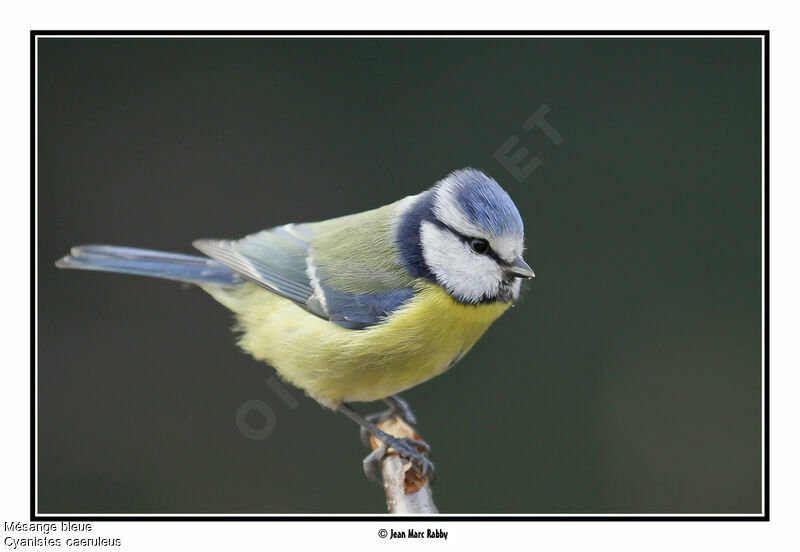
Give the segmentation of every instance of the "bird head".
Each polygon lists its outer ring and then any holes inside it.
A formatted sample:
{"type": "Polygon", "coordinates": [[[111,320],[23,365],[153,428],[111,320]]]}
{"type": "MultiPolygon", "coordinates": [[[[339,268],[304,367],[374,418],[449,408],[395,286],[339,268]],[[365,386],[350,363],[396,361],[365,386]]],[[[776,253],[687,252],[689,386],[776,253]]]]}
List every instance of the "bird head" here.
{"type": "Polygon", "coordinates": [[[523,259],[524,232],[522,219],[513,201],[497,182],[478,170],[468,168],[453,172],[427,191],[404,200],[398,212],[398,244],[404,264],[415,276],[428,278],[442,286],[458,301],[473,304],[498,301],[508,302],[518,298],[521,279],[534,277],[534,273],[523,259]]]}

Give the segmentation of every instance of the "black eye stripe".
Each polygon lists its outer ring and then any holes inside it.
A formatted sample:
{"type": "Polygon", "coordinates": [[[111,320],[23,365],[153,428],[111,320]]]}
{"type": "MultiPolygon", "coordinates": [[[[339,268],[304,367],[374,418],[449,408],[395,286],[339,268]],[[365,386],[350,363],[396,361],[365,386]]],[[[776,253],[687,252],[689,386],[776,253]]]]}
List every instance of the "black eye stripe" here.
{"type": "MultiPolygon", "coordinates": [[[[473,239],[483,239],[467,236],[461,233],[440,220],[435,218],[431,221],[438,227],[447,230],[457,237],[468,246],[473,239]]],[[[510,264],[502,259],[491,247],[489,243],[488,249],[482,254],[491,258],[502,266],[509,266],[510,264]]]]}

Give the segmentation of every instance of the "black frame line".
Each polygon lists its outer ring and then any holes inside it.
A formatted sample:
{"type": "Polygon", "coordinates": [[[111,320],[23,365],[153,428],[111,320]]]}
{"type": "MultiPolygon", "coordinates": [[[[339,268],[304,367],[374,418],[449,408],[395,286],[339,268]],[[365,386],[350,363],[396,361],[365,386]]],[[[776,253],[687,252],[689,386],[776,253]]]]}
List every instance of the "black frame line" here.
{"type": "Polygon", "coordinates": [[[102,522],[137,521],[149,522],[156,521],[316,521],[323,522],[360,521],[387,522],[416,521],[420,522],[533,521],[770,521],[769,476],[769,209],[769,30],[564,30],[533,31],[529,30],[437,30],[414,31],[410,30],[335,30],[331,31],[309,30],[228,31],[210,30],[149,30],[110,31],[96,30],[30,30],[30,230],[31,272],[30,305],[30,355],[31,361],[30,386],[30,521],[41,522],[74,521],[102,522]],[[244,514],[226,515],[179,514],[175,515],[153,514],[128,514],[101,515],[95,514],[39,515],[36,511],[36,353],[34,337],[36,333],[36,265],[34,237],[36,233],[36,151],[37,139],[36,116],[36,37],[92,36],[119,37],[142,38],[171,36],[222,37],[259,37],[304,35],[310,37],[360,36],[389,37],[432,36],[465,37],[469,36],[490,37],[520,36],[525,37],[606,37],[614,36],[631,37],[753,36],[763,38],[763,137],[764,211],[763,322],[764,339],[762,345],[764,358],[763,387],[763,511],[761,515],[737,514],[723,515],[681,514],[677,515],[655,514],[583,514],[567,515],[519,514],[513,515],[497,514],[416,516],[381,514],[329,514],[307,515],[244,514]]]}

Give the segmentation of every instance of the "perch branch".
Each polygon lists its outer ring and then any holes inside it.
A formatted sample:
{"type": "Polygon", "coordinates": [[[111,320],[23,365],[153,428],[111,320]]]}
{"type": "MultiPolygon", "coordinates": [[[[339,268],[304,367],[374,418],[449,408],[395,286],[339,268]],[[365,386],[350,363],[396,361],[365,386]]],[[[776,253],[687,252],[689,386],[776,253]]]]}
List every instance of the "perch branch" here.
{"type": "MultiPolygon", "coordinates": [[[[406,514],[439,513],[433,501],[431,486],[429,479],[422,476],[411,461],[398,455],[391,447],[381,462],[382,478],[389,512],[393,514],[406,514]]],[[[394,416],[379,424],[380,428],[391,435],[400,438],[408,437],[418,440],[423,440],[410,425],[398,417],[394,416]]],[[[373,437],[370,440],[373,450],[380,447],[381,443],[373,437]]]]}

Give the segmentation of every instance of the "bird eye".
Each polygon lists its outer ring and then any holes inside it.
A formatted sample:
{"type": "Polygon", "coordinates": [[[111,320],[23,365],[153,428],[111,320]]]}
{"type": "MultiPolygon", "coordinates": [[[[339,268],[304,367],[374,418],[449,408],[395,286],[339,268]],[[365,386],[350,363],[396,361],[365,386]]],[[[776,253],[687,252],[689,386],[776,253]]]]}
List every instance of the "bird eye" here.
{"type": "Polygon", "coordinates": [[[486,240],[478,238],[474,238],[470,240],[470,246],[473,251],[479,254],[485,254],[489,249],[489,244],[486,240]]]}

